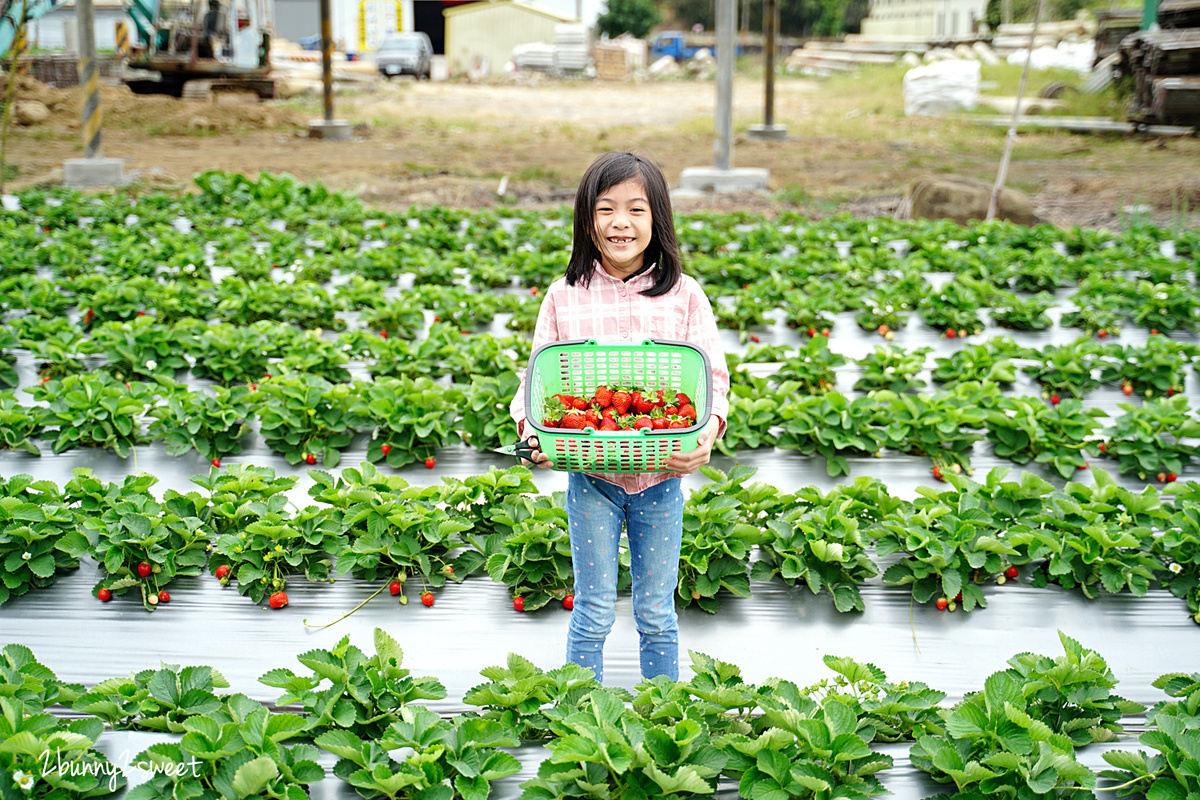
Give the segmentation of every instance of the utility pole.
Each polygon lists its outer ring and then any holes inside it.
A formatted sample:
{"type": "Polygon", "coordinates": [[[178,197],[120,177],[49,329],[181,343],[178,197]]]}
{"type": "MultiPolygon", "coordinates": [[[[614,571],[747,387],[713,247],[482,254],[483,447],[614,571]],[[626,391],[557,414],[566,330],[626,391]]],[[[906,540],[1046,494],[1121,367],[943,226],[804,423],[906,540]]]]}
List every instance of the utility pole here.
{"type": "Polygon", "coordinates": [[[787,126],[776,125],[774,121],[775,75],[777,56],[776,35],[779,25],[779,8],[777,0],[764,0],[763,22],[764,26],[764,106],[764,122],[760,125],[751,125],[748,130],[748,136],[761,139],[787,139],[787,126]]]}
{"type": "Polygon", "coordinates": [[[324,115],[322,120],[311,121],[309,125],[309,138],[316,138],[334,141],[346,141],[352,138],[352,130],[347,121],[333,119],[332,57],[333,49],[331,0],[320,0],[319,7],[321,32],[323,99],[324,115]]]}
{"type": "Polygon", "coordinates": [[[85,159],[69,159],[64,162],[64,183],[69,186],[103,186],[121,183],[123,176],[123,162],[118,159],[105,158],[103,154],[103,128],[98,66],[96,60],[96,46],[94,30],[94,9],[92,0],[76,0],[76,17],[79,40],[78,76],[83,97],[82,115],[82,128],[85,159]]]}

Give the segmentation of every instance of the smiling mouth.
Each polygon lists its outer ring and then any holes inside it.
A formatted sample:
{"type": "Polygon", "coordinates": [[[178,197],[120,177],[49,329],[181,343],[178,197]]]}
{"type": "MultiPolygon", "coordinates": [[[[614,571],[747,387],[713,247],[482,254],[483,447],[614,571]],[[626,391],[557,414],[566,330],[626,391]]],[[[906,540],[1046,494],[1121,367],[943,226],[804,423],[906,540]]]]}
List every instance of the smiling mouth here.
{"type": "Polygon", "coordinates": [[[609,237],[608,241],[614,244],[625,244],[629,243],[633,241],[633,239],[629,237],[609,237]]]}

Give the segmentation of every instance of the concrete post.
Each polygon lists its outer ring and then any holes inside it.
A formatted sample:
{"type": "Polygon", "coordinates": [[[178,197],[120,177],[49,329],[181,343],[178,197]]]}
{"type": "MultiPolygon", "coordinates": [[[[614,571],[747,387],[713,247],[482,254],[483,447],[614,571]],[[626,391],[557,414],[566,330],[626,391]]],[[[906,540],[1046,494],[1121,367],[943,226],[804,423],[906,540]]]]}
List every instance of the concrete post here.
{"type": "Polygon", "coordinates": [[[732,101],[733,75],[735,59],[736,0],[717,0],[716,23],[716,89],[714,165],[717,170],[729,171],[732,161],[732,101]]]}

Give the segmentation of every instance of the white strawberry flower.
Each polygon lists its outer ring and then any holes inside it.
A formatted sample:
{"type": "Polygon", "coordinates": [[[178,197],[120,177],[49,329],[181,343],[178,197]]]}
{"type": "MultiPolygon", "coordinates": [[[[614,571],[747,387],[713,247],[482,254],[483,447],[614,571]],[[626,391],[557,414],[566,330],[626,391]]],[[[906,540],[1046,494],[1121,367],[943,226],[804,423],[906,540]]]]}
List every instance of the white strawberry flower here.
{"type": "Polygon", "coordinates": [[[157,367],[157,362],[152,359],[146,362],[146,368],[150,371],[154,371],[157,367]]]}
{"type": "Polygon", "coordinates": [[[32,791],[35,781],[34,776],[30,773],[22,771],[13,772],[13,779],[17,786],[26,792],[32,791]]]}
{"type": "Polygon", "coordinates": [[[1182,567],[1179,563],[1173,562],[1168,567],[1169,571],[1174,574],[1178,574],[1182,571],[1182,567]]]}
{"type": "Polygon", "coordinates": [[[29,551],[25,551],[22,555],[22,560],[27,561],[31,560],[32,556],[30,552],[29,551]]]}

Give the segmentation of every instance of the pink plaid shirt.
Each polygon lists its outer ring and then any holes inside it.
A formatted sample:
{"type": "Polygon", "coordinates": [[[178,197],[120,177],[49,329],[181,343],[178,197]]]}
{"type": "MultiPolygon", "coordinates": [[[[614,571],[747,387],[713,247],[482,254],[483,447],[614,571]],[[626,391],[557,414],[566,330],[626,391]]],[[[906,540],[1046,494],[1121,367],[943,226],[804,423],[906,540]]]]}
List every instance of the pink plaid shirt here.
{"type": "MultiPolygon", "coordinates": [[[[695,279],[684,274],[673,289],[657,297],[648,297],[640,293],[654,284],[650,269],[626,282],[611,276],[597,263],[589,287],[567,285],[565,278],[559,278],[548,289],[541,305],[532,343],[534,350],[551,342],[576,339],[594,339],[599,342],[640,342],[647,338],[685,341],[704,349],[712,369],[713,393],[711,414],[720,420],[718,436],[723,435],[728,411],[729,374],[710,302],[695,279]]],[[[677,474],[665,472],[635,472],[631,473],[588,473],[623,488],[627,493],[637,493],[677,474]]],[[[522,371],[520,386],[510,406],[510,412],[524,435],[524,375],[522,371]]]]}

